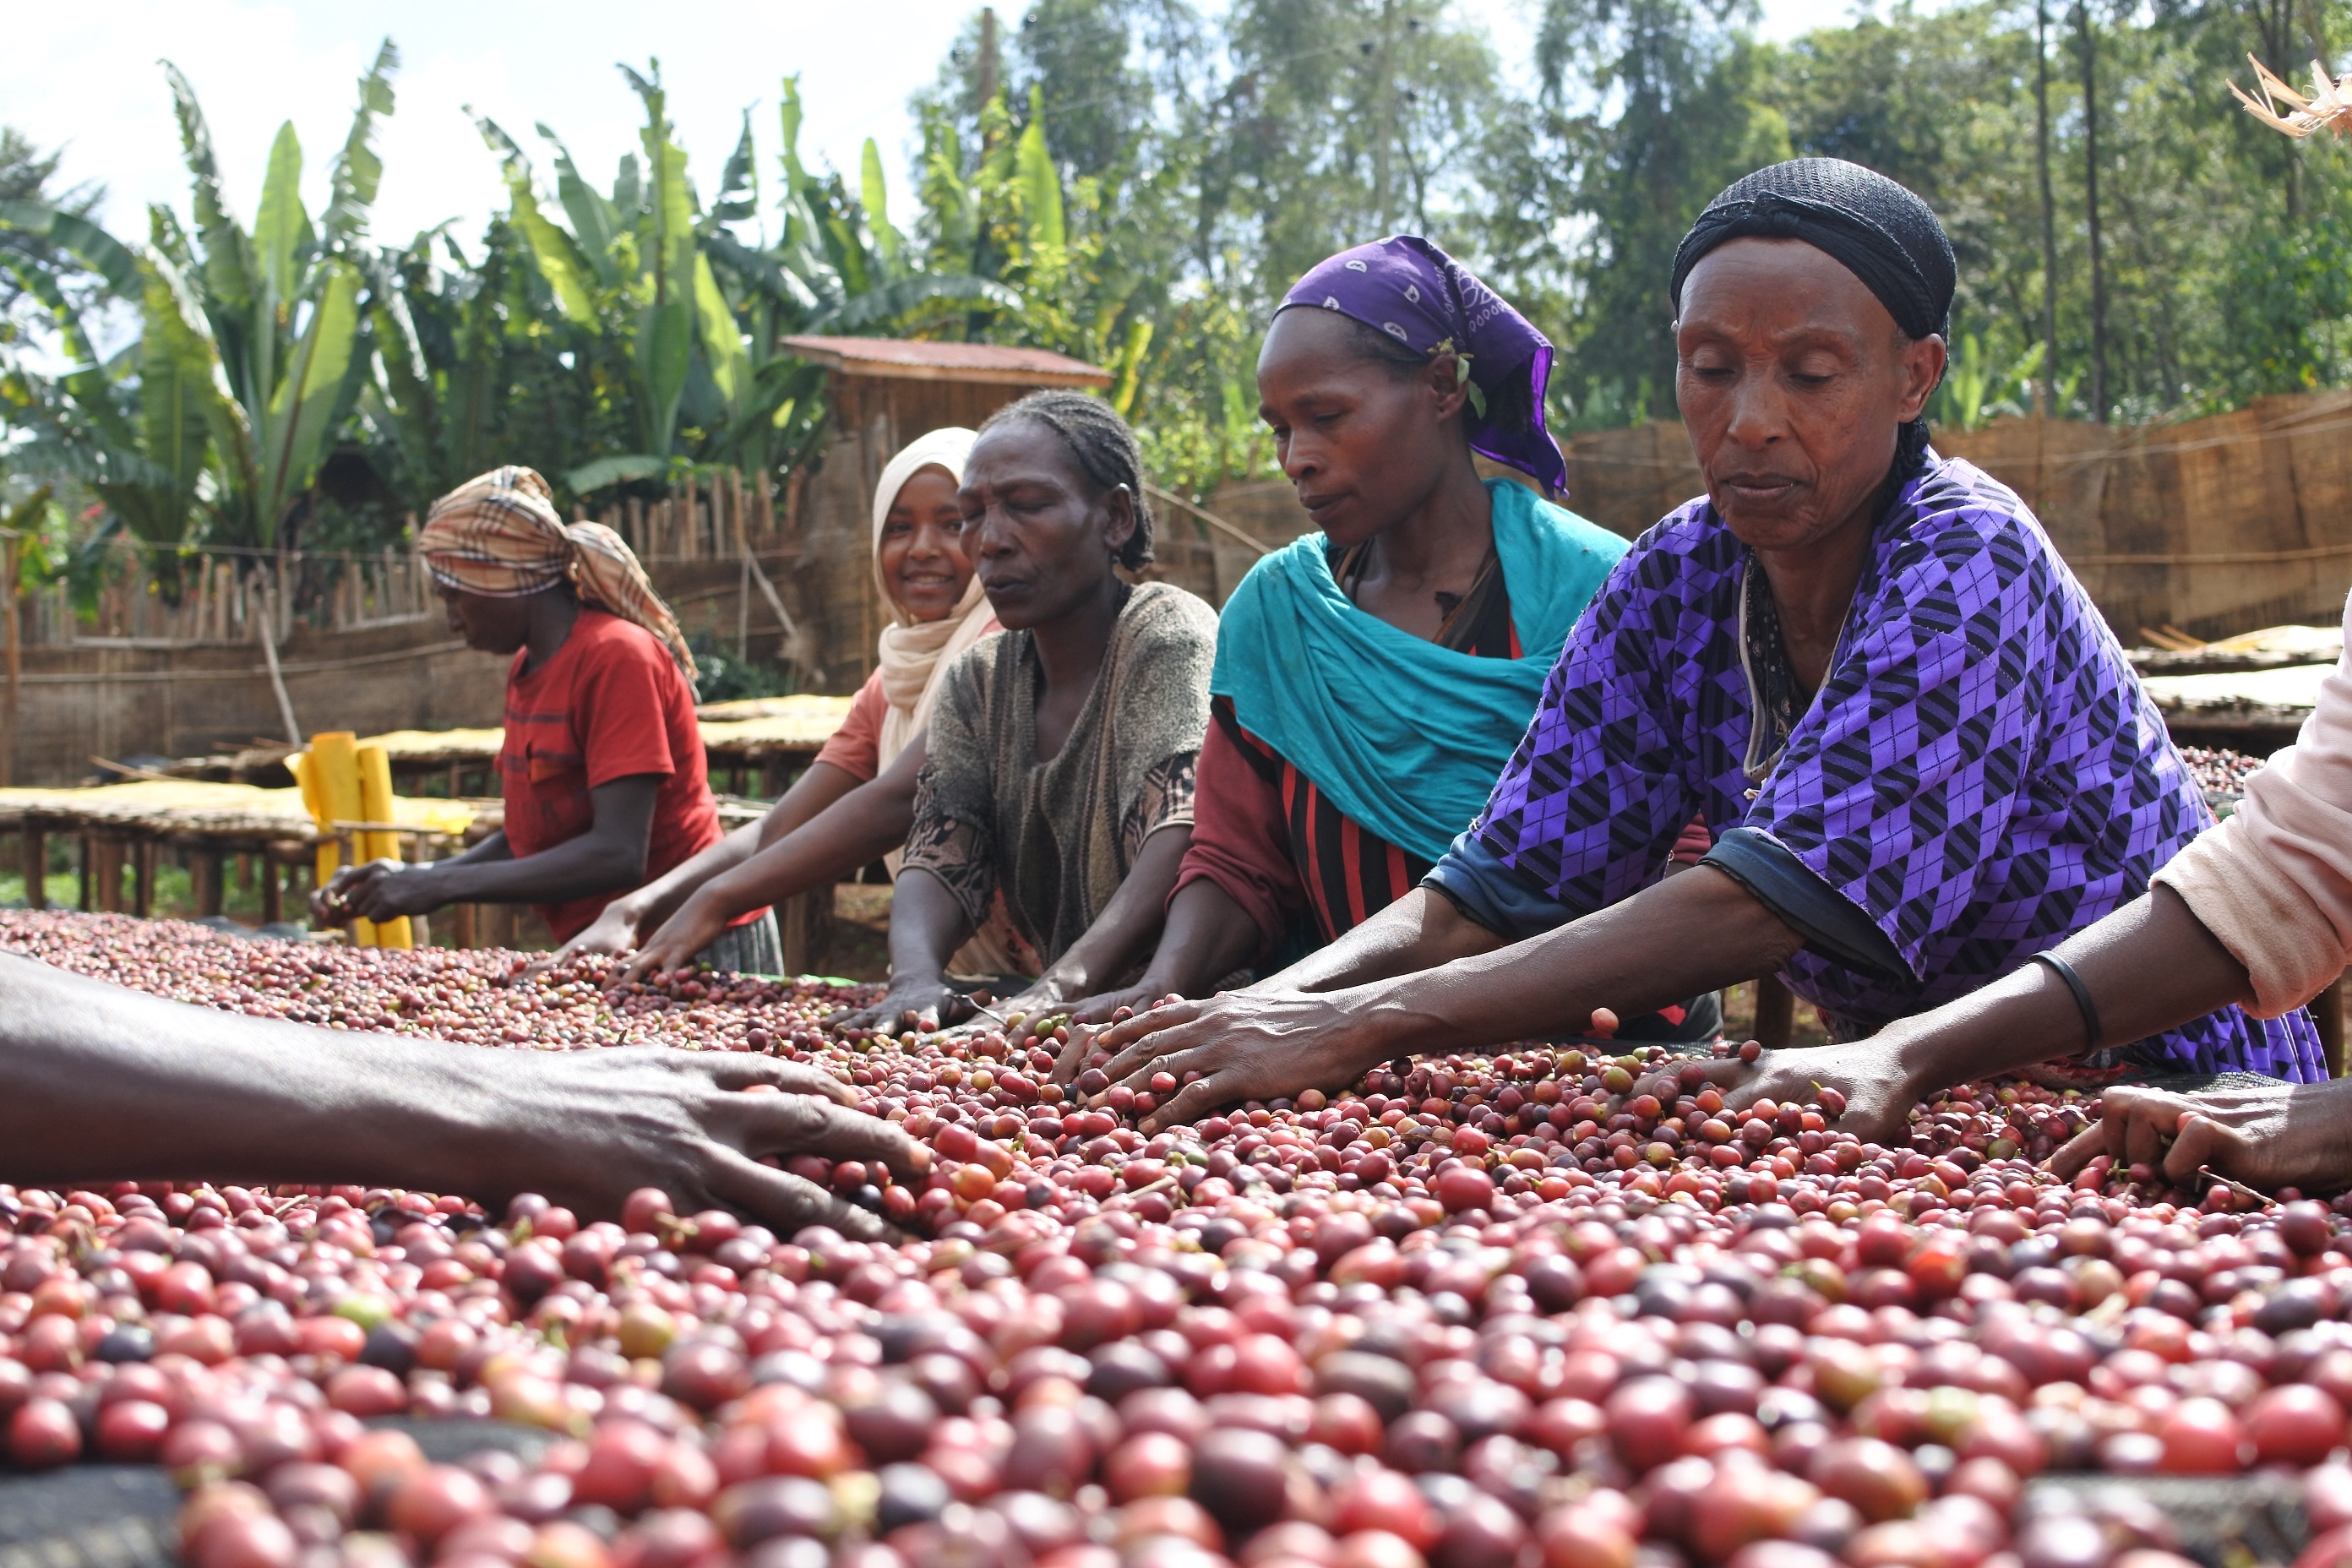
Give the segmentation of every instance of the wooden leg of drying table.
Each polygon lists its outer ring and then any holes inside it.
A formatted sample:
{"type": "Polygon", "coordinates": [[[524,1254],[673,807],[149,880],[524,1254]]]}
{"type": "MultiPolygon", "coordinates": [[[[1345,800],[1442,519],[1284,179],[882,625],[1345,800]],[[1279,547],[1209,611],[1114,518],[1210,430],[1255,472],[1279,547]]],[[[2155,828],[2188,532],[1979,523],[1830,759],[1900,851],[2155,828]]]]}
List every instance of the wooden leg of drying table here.
{"type": "Polygon", "coordinates": [[[262,921],[266,924],[281,922],[284,917],[284,868],[274,853],[265,849],[257,857],[260,883],[262,921]]]}
{"type": "Polygon", "coordinates": [[[788,976],[813,972],[824,963],[829,953],[833,927],[833,888],[829,885],[810,889],[777,906],[782,968],[788,976]]]}
{"type": "Polygon", "coordinates": [[[226,858],[221,850],[203,847],[195,851],[191,869],[199,917],[220,916],[225,910],[226,892],[226,858]]]}
{"type": "Polygon", "coordinates": [[[452,940],[456,947],[461,950],[470,950],[478,945],[476,906],[470,903],[459,903],[452,907],[452,940]]]}
{"type": "Polygon", "coordinates": [[[153,913],[154,891],[160,846],[152,838],[142,837],[128,844],[126,848],[133,864],[133,914],[142,919],[152,918],[153,913]]]}
{"type": "Polygon", "coordinates": [[[1792,1039],[1795,997],[1775,976],[1766,975],[1757,980],[1757,1004],[1755,1011],[1755,1037],[1766,1049],[1786,1048],[1792,1039]]]}
{"type": "Polygon", "coordinates": [[[82,912],[93,912],[98,907],[96,900],[97,889],[96,845],[92,835],[84,832],[79,838],[79,906],[82,912]]]}
{"type": "Polygon", "coordinates": [[[20,834],[25,894],[28,909],[44,910],[47,907],[46,889],[47,836],[44,830],[28,823],[20,834]]]}
{"type": "Polygon", "coordinates": [[[121,839],[98,836],[92,839],[91,861],[95,882],[96,909],[101,912],[121,912],[122,906],[121,875],[124,860],[124,845],[121,839]]]}

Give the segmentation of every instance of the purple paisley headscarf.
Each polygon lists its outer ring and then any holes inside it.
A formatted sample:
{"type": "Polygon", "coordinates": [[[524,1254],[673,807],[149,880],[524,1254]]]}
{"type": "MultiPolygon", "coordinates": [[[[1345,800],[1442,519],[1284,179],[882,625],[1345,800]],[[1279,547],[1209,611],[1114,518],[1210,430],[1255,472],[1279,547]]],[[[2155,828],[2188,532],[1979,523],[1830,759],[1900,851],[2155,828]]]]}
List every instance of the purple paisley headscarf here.
{"type": "Polygon", "coordinates": [[[1436,245],[1418,236],[1402,235],[1344,250],[1313,268],[1288,292],[1277,310],[1307,306],[1333,310],[1394,337],[1415,353],[1427,354],[1450,341],[1454,353],[1469,356],[1469,378],[1485,396],[1487,411],[1465,407],[1471,447],[1480,454],[1534,477],[1556,494],[1566,492],[1565,463],[1545,424],[1544,402],[1553,347],[1531,323],[1436,245]],[[1525,396],[1497,395],[1524,387],[1525,396]]]}

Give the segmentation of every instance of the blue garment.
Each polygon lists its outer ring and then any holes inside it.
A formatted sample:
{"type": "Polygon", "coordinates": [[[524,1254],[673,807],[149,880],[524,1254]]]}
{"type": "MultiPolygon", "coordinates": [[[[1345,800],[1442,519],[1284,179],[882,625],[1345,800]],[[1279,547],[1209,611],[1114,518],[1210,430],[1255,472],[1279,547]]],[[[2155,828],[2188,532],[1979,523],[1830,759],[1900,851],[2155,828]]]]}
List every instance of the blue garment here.
{"type": "Polygon", "coordinates": [[[1521,657],[1506,660],[1447,649],[1389,625],[1353,605],[1331,574],[1327,538],[1313,532],[1258,562],[1237,587],[1220,617],[1212,694],[1231,700],[1238,722],[1307,778],[1357,824],[1423,861],[1435,860],[1478,812],[1527,725],[1572,624],[1628,547],[1627,542],[1507,480],[1488,479],[1494,537],[1521,657]]]}
{"type": "MultiPolygon", "coordinates": [[[[1792,992],[1821,1007],[1840,1037],[1852,1038],[1975,990],[2143,893],[2155,871],[2210,823],[2200,793],[2113,636],[2018,496],[1968,463],[1930,458],[1882,519],[1826,678],[1785,732],[1757,742],[1759,683],[1742,636],[1744,582],[1755,561],[1703,499],[1677,510],[1639,540],[1577,626],[1522,742],[1478,821],[1426,879],[1477,921],[1517,941],[1611,905],[1657,881],[1681,827],[1700,813],[1724,843],[1737,831],[1776,851],[1766,871],[1802,869],[1879,932],[1881,942],[1840,938],[1841,920],[1806,920],[1811,942],[1780,972],[1792,992]]],[[[2233,1005],[2086,1065],[2185,1071],[2248,1070],[2294,1080],[2322,1080],[2327,1073],[2308,1014],[2257,1021],[2233,1005]]]]}

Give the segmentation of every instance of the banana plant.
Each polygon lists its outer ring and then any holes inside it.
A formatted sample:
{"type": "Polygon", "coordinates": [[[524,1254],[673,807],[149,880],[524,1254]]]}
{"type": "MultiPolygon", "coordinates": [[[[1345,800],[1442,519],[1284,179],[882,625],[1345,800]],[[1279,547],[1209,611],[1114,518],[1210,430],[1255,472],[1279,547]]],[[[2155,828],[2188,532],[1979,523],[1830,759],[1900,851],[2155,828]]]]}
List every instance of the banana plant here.
{"type": "Polygon", "coordinates": [[[758,469],[805,461],[825,427],[823,369],[793,355],[782,340],[794,334],[853,335],[912,330],[965,308],[1019,309],[1020,295],[1002,283],[956,268],[931,268],[889,219],[887,179],[877,145],[870,137],[863,147],[856,194],[837,175],[817,175],[803,164],[797,143],[803,113],[797,76],[782,81],[776,240],[769,246],[737,234],[733,226],[757,217],[756,150],[748,118],[703,228],[703,249],[747,350],[734,383],[716,385],[725,400],[706,455],[758,469]]]}
{"type": "Polygon", "coordinates": [[[1019,129],[1002,93],[982,109],[979,149],[969,154],[952,117],[935,110],[927,119],[923,186],[924,223],[935,265],[960,264],[1013,291],[1020,303],[966,314],[964,336],[1049,348],[1108,367],[1114,377],[1109,398],[1124,416],[1132,411],[1140,388],[1154,332],[1152,321],[1133,304],[1142,272],[1118,263],[1099,182],[1082,178],[1066,189],[1049,149],[1042,96],[1034,89],[1019,129]]]}
{"type": "Polygon", "coordinates": [[[487,117],[477,117],[478,128],[503,162],[514,222],[563,320],[626,356],[619,369],[629,389],[637,452],[606,460],[634,477],[666,471],[677,442],[680,404],[699,354],[709,377],[723,389],[740,384],[750,374],[734,322],[698,239],[697,198],[687,174],[688,157],[667,117],[657,62],[649,75],[620,68],[646,110],[639,143],[644,157],[625,156],[609,196],[583,179],[562,140],[543,123],[535,129],[553,147],[559,220],[542,199],[530,162],[515,139],[487,117]]]}
{"type": "Polygon", "coordinates": [[[165,66],[192,188],[193,238],[166,207],[152,207],[146,245],[131,247],[88,221],[31,202],[0,203],[0,221],[42,234],[77,256],[140,316],[139,345],[104,365],[90,353],[89,335],[55,289],[39,291],[74,366],[60,379],[37,451],[63,472],[87,480],[129,529],[151,545],[179,545],[199,521],[214,542],[269,547],[309,489],[331,435],[360,390],[361,251],[383,167],[373,143],[377,120],[392,111],[396,51],[388,39],[362,79],[353,122],[331,172],[331,199],[315,226],[299,199],[302,151],[290,121],[281,127],[272,148],[256,224],[248,233],[230,212],[206,122],[192,87],[175,67],[165,66]]]}
{"type": "Polygon", "coordinates": [[[1973,431],[2000,416],[2022,414],[2032,406],[2032,382],[2040,373],[2045,344],[2035,342],[2005,365],[1995,365],[1979,332],[1962,335],[1935,400],[1937,419],[1959,430],[1973,431]]]}

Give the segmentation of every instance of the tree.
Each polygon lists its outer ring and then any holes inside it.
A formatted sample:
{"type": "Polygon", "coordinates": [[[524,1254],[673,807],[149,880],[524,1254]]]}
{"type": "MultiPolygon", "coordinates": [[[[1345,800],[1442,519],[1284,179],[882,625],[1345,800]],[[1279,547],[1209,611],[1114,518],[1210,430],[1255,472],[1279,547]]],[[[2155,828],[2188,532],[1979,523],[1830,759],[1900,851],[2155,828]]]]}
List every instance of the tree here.
{"type": "MultiPolygon", "coordinates": [[[[43,153],[32,141],[12,127],[0,126],[0,202],[29,202],[85,221],[104,198],[104,187],[91,181],[66,189],[53,189],[61,160],[60,153],[43,153]]],[[[89,281],[68,277],[76,269],[72,257],[51,241],[17,228],[0,226],[0,256],[6,256],[8,264],[0,268],[0,323],[14,323],[26,291],[17,274],[20,267],[35,268],[61,281],[89,281]]]]}
{"type": "Polygon", "coordinates": [[[1741,15],[1736,0],[1549,0],[1541,14],[1536,55],[1546,100],[1560,112],[1564,155],[1576,170],[1568,197],[1590,226],[1570,264],[1574,321],[1565,382],[1635,416],[1669,410],[1675,368],[1670,285],[1673,255],[1683,235],[1714,195],[1739,174],[1790,155],[1785,118],[1762,100],[1764,54],[1728,25],[1741,15]],[[1579,69],[1584,90],[1570,92],[1571,67],[1579,69]]]}
{"type": "Polygon", "coordinates": [[[152,546],[178,546],[199,521],[214,542],[268,548],[305,499],[331,436],[352,409],[363,368],[357,348],[366,222],[383,171],[373,143],[376,119],[392,111],[396,51],[388,39],[359,84],[359,105],[331,171],[331,198],[315,226],[299,197],[302,150],[289,121],[274,142],[259,210],[250,232],[231,213],[207,126],[193,89],[176,68],[165,65],[191,182],[193,237],[168,207],[151,208],[148,243],[134,249],[63,208],[21,201],[0,208],[0,222],[70,251],[141,317],[138,351],[101,365],[68,295],[52,288],[43,297],[74,365],[40,400],[38,461],[91,486],[123,526],[152,546]]]}

